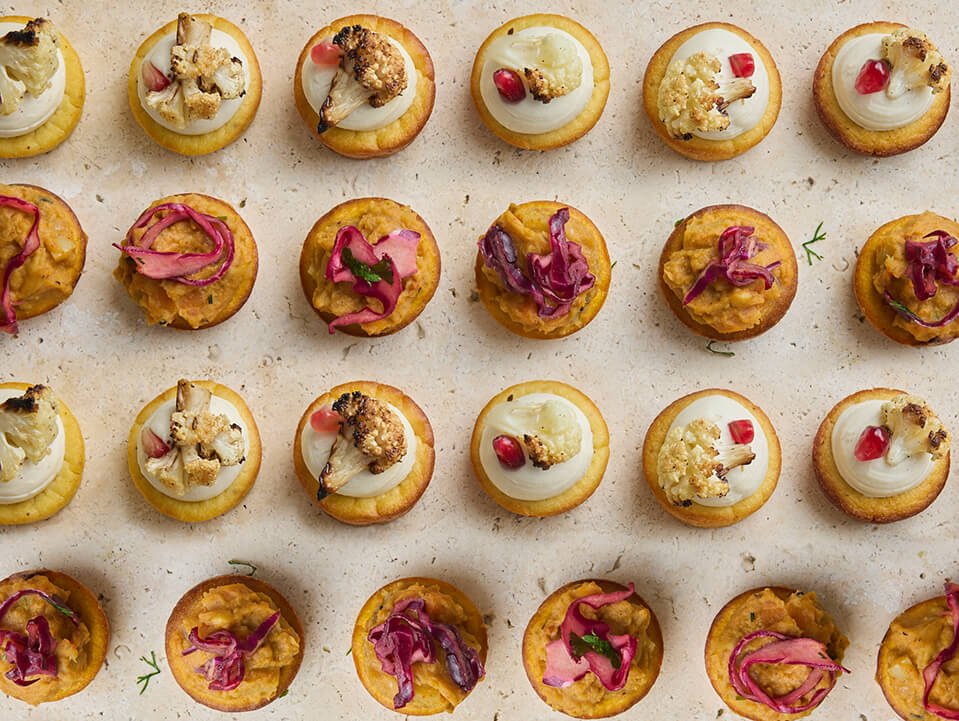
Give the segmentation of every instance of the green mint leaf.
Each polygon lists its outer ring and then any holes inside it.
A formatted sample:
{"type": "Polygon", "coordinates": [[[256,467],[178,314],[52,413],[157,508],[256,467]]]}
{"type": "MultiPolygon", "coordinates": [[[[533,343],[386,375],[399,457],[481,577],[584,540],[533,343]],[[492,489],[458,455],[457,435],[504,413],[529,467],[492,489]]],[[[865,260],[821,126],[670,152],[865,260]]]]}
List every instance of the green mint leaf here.
{"type": "Polygon", "coordinates": [[[356,259],[349,248],[344,248],[341,255],[345,264],[356,277],[361,279],[370,283],[375,283],[383,280],[392,283],[393,277],[390,261],[386,258],[382,259],[375,264],[371,266],[356,259]]]}
{"type": "Polygon", "coordinates": [[[590,633],[581,637],[575,634],[570,634],[570,643],[574,657],[581,658],[586,652],[593,651],[609,659],[614,669],[619,669],[621,665],[621,657],[618,651],[612,647],[611,643],[607,640],[599,637],[594,633],[590,633]]]}

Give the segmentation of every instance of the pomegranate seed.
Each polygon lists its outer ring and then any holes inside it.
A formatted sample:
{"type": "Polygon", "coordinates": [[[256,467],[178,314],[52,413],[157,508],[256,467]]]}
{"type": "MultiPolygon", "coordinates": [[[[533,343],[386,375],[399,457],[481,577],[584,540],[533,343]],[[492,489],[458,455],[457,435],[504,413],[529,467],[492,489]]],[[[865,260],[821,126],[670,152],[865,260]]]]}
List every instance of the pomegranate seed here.
{"type": "Polygon", "coordinates": [[[318,433],[337,433],[343,420],[341,416],[330,408],[329,406],[325,406],[312,414],[310,418],[311,427],[318,433]]]}
{"type": "Polygon", "coordinates": [[[526,95],[526,89],[518,73],[512,70],[502,68],[493,72],[493,82],[504,101],[510,103],[516,103],[522,101],[526,95]]]}
{"type": "Polygon", "coordinates": [[[749,78],[754,74],[755,68],[755,62],[751,53],[737,53],[729,56],[729,60],[734,76],[742,78],[749,78]]]}
{"type": "Polygon", "coordinates": [[[494,451],[499,461],[505,468],[512,469],[517,469],[521,467],[525,464],[525,457],[521,445],[515,438],[505,435],[499,435],[493,439],[492,443],[494,451]]]}
{"type": "Polygon", "coordinates": [[[752,421],[745,419],[732,421],[728,425],[729,430],[735,443],[740,444],[747,444],[752,442],[755,436],[754,427],[752,421]]]}
{"type": "Polygon", "coordinates": [[[889,444],[891,435],[889,430],[883,426],[868,426],[862,433],[857,442],[854,453],[857,460],[865,462],[876,459],[882,456],[889,444]]]}
{"type": "Polygon", "coordinates": [[[889,82],[890,72],[890,66],[887,60],[867,60],[860,70],[855,82],[855,89],[859,94],[864,95],[875,93],[884,89],[889,82]]]}
{"type": "Polygon", "coordinates": [[[342,52],[340,48],[332,43],[328,42],[323,42],[316,45],[312,48],[310,53],[313,63],[319,66],[336,66],[339,64],[342,52]]]}

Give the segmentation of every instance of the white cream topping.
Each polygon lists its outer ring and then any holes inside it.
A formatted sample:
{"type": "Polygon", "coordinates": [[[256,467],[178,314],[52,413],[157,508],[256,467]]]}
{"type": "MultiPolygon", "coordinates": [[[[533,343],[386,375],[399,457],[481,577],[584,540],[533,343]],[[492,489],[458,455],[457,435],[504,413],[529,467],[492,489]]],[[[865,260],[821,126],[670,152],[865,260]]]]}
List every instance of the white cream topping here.
{"type": "Polygon", "coordinates": [[[594,76],[593,67],[588,51],[575,37],[559,29],[546,26],[537,26],[521,30],[513,34],[497,38],[488,48],[480,79],[480,92],[486,108],[498,123],[513,132],[524,134],[537,134],[549,132],[562,127],[580,115],[589,103],[594,89],[594,76]],[[514,69],[535,66],[535,52],[527,49],[514,47],[513,40],[520,38],[530,39],[544,36],[549,33],[556,33],[571,41],[575,46],[582,65],[582,79],[579,86],[570,92],[547,103],[536,100],[528,92],[523,100],[516,103],[509,103],[503,100],[493,82],[493,74],[500,68],[514,69]]]}
{"type": "Polygon", "coordinates": [[[883,90],[865,95],[859,94],[855,88],[855,81],[863,65],[869,60],[877,60],[881,58],[882,39],[888,36],[882,33],[872,33],[847,40],[840,48],[833,63],[832,78],[835,97],[842,110],[854,123],[868,130],[885,131],[903,127],[915,121],[927,112],[933,101],[933,89],[925,86],[911,90],[895,98],[891,97],[883,90]]]}
{"type": "MultiPolygon", "coordinates": [[[[381,401],[398,416],[403,428],[407,450],[402,459],[379,474],[364,470],[339,489],[335,494],[355,498],[369,498],[381,495],[391,490],[405,480],[415,465],[418,440],[410,422],[400,410],[388,402],[381,401]]],[[[318,479],[328,460],[337,432],[319,433],[313,429],[311,424],[307,422],[301,435],[301,448],[302,458],[312,476],[318,479]]]]}
{"type": "Polygon", "coordinates": [[[847,407],[836,420],[831,437],[831,445],[836,466],[843,480],[858,492],[870,498],[886,498],[906,492],[919,484],[927,477],[933,466],[932,456],[925,451],[908,457],[894,465],[888,463],[884,454],[878,458],[870,461],[859,461],[855,456],[855,448],[862,433],[867,427],[881,425],[881,409],[886,400],[874,399],[861,402],[847,407]]]}
{"type": "Polygon", "coordinates": [[[718,447],[735,444],[727,424],[736,420],[748,420],[752,422],[754,433],[754,440],[748,444],[756,457],[747,465],[734,468],[727,473],[726,479],[729,489],[725,496],[714,498],[697,498],[691,499],[697,504],[710,507],[726,507],[731,506],[755,493],[762,484],[766,476],[769,460],[768,442],[762,426],[750,410],[734,399],[722,394],[715,394],[696,399],[679,413],[668,430],[667,434],[677,427],[685,426],[697,419],[703,419],[716,424],[720,431],[720,437],[717,443],[718,447]]]}
{"type": "MultiPolygon", "coordinates": [[[[227,124],[236,113],[245,99],[245,95],[237,98],[221,100],[218,112],[213,118],[190,120],[184,128],[178,127],[166,119],[147,104],[145,99],[148,92],[143,79],[142,72],[137,72],[138,94],[141,106],[153,120],[168,130],[183,135],[201,135],[215,131],[227,124]]],[[[171,50],[176,43],[176,28],[171,33],[161,38],[143,60],[143,64],[151,62],[160,72],[169,77],[171,68],[171,50]]],[[[230,56],[241,59],[245,81],[245,88],[249,88],[249,69],[247,57],[235,39],[230,34],[213,28],[210,40],[210,47],[226,49],[230,56]]]]}
{"type": "Polygon", "coordinates": [[[738,34],[722,28],[712,28],[700,32],[691,37],[678,48],[670,60],[669,65],[678,60],[685,60],[701,51],[717,58],[721,64],[721,69],[714,79],[721,85],[736,78],[730,64],[729,57],[734,54],[747,53],[752,55],[755,67],[754,73],[749,79],[756,89],[750,98],[735,101],[726,109],[730,122],[726,130],[705,132],[693,131],[693,135],[702,139],[715,140],[727,140],[732,139],[752,129],[758,125],[765,113],[769,102],[770,87],[768,73],[762,58],[755,48],[738,34]]]}
{"type": "MultiPolygon", "coordinates": [[[[238,477],[243,469],[244,463],[229,466],[221,465],[215,482],[209,486],[193,486],[182,495],[178,495],[146,469],[147,456],[142,447],[140,436],[137,437],[137,458],[141,473],[156,490],[169,497],[181,501],[195,502],[209,500],[226,490],[238,477]]],[[[144,424],[144,428],[149,428],[166,443],[170,444],[170,430],[171,418],[176,406],[175,397],[159,406],[144,424]]],[[[225,415],[231,424],[237,424],[241,429],[244,445],[244,458],[249,452],[249,430],[241,414],[232,403],[216,395],[212,395],[210,402],[210,413],[225,415]]]]}
{"type": "MultiPolygon", "coordinates": [[[[46,454],[37,464],[25,459],[16,477],[7,482],[0,482],[0,505],[17,503],[32,498],[42,492],[56,477],[62,468],[65,456],[65,432],[62,421],[58,415],[57,420],[57,433],[46,454]]],[[[5,388],[0,390],[0,404],[10,398],[22,396],[24,392],[18,389],[5,388]]]]}
{"type": "Polygon", "coordinates": [[[485,419],[480,444],[480,462],[487,476],[502,493],[517,500],[537,501],[555,497],[569,489],[586,474],[593,457],[593,436],[588,417],[573,403],[558,395],[546,393],[532,393],[501,404],[490,410],[485,419]],[[502,434],[521,439],[524,434],[535,434],[537,429],[529,426],[529,414],[521,412],[542,404],[548,401],[559,401],[577,421],[581,432],[581,443],[579,452],[574,456],[545,470],[533,466],[524,448],[525,465],[517,469],[509,469],[502,466],[495,453],[492,442],[494,438],[502,434]]]}
{"type": "MultiPolygon", "coordinates": [[[[400,94],[381,107],[375,108],[366,103],[351,113],[335,127],[342,129],[361,132],[378,130],[394,122],[407,112],[416,98],[418,76],[413,59],[402,45],[392,37],[386,36],[392,45],[397,48],[403,58],[407,81],[407,86],[400,94]]],[[[302,66],[301,81],[305,97],[315,112],[319,112],[329,93],[336,70],[336,66],[318,66],[308,55],[302,66]]],[[[327,38],[319,42],[330,42],[333,38],[327,38]]]]}
{"type": "MultiPolygon", "coordinates": [[[[59,108],[65,95],[66,83],[66,71],[64,57],[59,47],[57,51],[58,66],[50,81],[50,86],[38,96],[25,93],[18,109],[9,115],[0,115],[0,138],[18,137],[27,134],[47,122],[59,108]]],[[[13,30],[23,30],[24,24],[16,22],[2,22],[0,26],[0,37],[13,30]]]]}

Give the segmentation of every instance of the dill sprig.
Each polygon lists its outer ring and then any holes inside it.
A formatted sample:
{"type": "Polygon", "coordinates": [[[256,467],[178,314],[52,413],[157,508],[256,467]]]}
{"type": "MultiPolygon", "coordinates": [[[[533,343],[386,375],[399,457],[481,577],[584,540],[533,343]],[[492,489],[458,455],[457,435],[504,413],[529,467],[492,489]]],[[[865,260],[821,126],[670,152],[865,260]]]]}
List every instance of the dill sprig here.
{"type": "Polygon", "coordinates": [[[138,694],[142,695],[147,688],[152,678],[160,674],[161,672],[156,659],[154,651],[151,651],[151,656],[149,660],[145,656],[141,656],[140,660],[148,665],[153,670],[141,676],[137,677],[137,685],[142,685],[138,694]]]}
{"type": "Polygon", "coordinates": [[[826,239],[826,232],[822,230],[823,222],[821,221],[817,226],[811,239],[802,243],[802,247],[806,255],[806,259],[809,266],[813,266],[813,259],[822,260],[823,256],[819,254],[809,246],[826,239]]]}
{"type": "Polygon", "coordinates": [[[709,340],[705,347],[708,352],[726,357],[734,357],[735,353],[731,351],[725,350],[720,350],[713,347],[713,344],[717,342],[714,340],[709,340]]]}

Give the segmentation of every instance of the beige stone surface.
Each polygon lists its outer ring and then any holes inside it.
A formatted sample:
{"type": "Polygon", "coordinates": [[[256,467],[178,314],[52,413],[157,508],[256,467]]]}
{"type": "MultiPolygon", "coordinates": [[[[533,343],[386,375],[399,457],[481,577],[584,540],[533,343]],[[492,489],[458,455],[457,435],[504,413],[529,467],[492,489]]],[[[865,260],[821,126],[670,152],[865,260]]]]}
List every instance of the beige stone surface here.
{"type": "Polygon", "coordinates": [[[355,614],[372,591],[399,576],[434,575],[459,585],[489,616],[488,676],[457,712],[458,718],[521,721],[554,717],[530,689],[520,663],[521,630],[545,595],[570,580],[597,576],[635,583],[662,623],[666,651],[662,675],[648,697],[625,717],[636,719],[714,720],[723,705],[707,682],[701,651],[715,611],[742,589],[767,584],[816,589],[851,640],[845,676],[815,718],[851,721],[893,719],[873,678],[875,652],[891,618],[916,601],[939,594],[943,577],[956,575],[957,495],[954,483],[920,516],[888,527],[865,526],[836,512],[817,488],[810,465],[810,444],[820,420],[839,398],[867,386],[903,387],[927,397],[954,431],[959,405],[952,380],[959,345],[917,350],[895,345],[860,320],[850,279],[856,250],[877,226],[893,217],[925,210],[954,216],[958,167],[955,117],[924,148],[883,161],[854,156],[830,138],[816,117],[810,90],[813,69],[828,42],[848,27],[874,19],[900,20],[929,31],[948,59],[959,60],[959,36],[936,3],[725,0],[721,3],[564,1],[312,2],[301,1],[195,2],[7,2],[5,12],[50,14],[81,54],[88,81],[87,109],[73,137],[48,156],[0,164],[3,182],[43,184],[71,203],[90,237],[86,270],[72,299],[44,317],[23,323],[19,338],[0,337],[0,379],[51,383],[79,418],[87,443],[87,471],[79,492],[67,509],[46,524],[0,530],[0,576],[39,565],[62,569],[101,593],[114,630],[108,666],[82,694],[39,710],[0,698],[0,717],[31,720],[228,719],[189,700],[166,671],[140,696],[134,679],[146,669],[139,656],[162,650],[166,616],[182,593],[205,578],[231,571],[229,559],[247,559],[298,608],[307,630],[306,658],[288,696],[244,719],[396,719],[364,693],[347,654],[355,614]],[[744,203],[767,213],[799,244],[824,220],[823,262],[801,266],[797,300],[781,324],[758,339],[734,346],[735,358],[714,355],[676,320],[656,293],[656,258],[676,219],[707,204],[744,203]],[[434,116],[410,148],[391,158],[368,162],[343,160],[316,143],[293,107],[291,80],[297,53],[317,27],[357,10],[387,14],[409,25],[433,53],[438,83],[434,116]],[[410,514],[383,527],[344,528],[313,508],[294,478],[290,450],[298,416],[313,398],[332,386],[359,377],[401,387],[425,409],[435,427],[437,456],[434,482],[410,514]],[[346,198],[381,194],[412,205],[431,225],[444,255],[440,289],[417,323],[393,337],[371,340],[329,335],[301,293],[296,267],[301,242],[317,217],[346,198]],[[473,53],[489,31],[514,15],[544,10],[570,14],[598,35],[612,63],[612,90],[605,114],[591,134],[568,148],[543,154],[516,151],[488,133],[473,110],[467,86],[473,53]],[[118,254],[111,246],[153,198],[189,191],[218,195],[237,206],[260,244],[260,277],[243,311],[219,327],[193,334],[149,327],[111,275],[118,254]],[[678,156],[659,142],[641,110],[641,79],[648,57],[671,33],[714,18],[739,23],[762,39],[778,61],[784,88],[783,112],[769,137],[748,154],[721,164],[698,164],[678,156]],[[536,342],[512,336],[470,299],[476,238],[509,203],[543,198],[566,201],[587,213],[604,233],[615,267],[607,305],[589,327],[564,341],[536,342]],[[712,531],[684,527],[659,508],[640,477],[640,448],[647,425],[665,405],[684,394],[710,385],[733,388],[762,406],[779,430],[784,454],[780,487],[764,508],[738,526],[712,531]],[[552,377],[578,386],[596,401],[610,426],[612,452],[607,477],[588,503],[563,516],[539,520],[509,516],[487,498],[471,475],[467,451],[474,418],[490,396],[512,383],[552,377]],[[241,506],[219,519],[192,527],[165,519],[144,502],[126,476],[125,445],[129,426],[143,404],[181,377],[215,379],[243,393],[260,424],[265,455],[259,481],[241,506]],[[188,160],[150,142],[128,112],[125,79],[130,56],[143,38],[182,9],[217,12],[245,29],[258,53],[265,84],[260,112],[243,139],[211,156],[188,160]]]}

